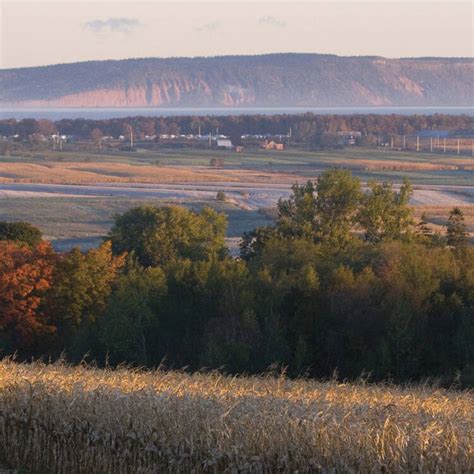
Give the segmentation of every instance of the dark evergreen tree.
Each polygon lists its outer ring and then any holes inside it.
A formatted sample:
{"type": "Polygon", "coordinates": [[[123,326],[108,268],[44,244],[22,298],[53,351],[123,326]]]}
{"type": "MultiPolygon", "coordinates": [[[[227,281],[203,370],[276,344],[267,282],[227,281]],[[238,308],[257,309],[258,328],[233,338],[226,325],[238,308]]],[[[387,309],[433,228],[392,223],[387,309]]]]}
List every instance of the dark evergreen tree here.
{"type": "Polygon", "coordinates": [[[465,224],[464,219],[464,215],[461,209],[455,206],[450,213],[448,220],[447,227],[447,244],[454,248],[460,248],[465,247],[468,243],[468,235],[465,224]]]}

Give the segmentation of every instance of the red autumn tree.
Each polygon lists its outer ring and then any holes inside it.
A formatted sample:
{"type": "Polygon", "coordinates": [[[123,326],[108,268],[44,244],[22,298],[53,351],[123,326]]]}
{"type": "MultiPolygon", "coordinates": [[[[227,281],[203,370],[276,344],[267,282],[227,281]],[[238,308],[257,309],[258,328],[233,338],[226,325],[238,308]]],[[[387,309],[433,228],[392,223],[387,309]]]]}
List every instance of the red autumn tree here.
{"type": "Polygon", "coordinates": [[[51,325],[46,314],[42,313],[41,306],[45,294],[51,285],[55,255],[49,243],[43,242],[33,248],[19,245],[10,241],[0,242],[0,349],[7,352],[17,351],[21,353],[33,351],[41,336],[55,333],[55,327],[51,325]]]}

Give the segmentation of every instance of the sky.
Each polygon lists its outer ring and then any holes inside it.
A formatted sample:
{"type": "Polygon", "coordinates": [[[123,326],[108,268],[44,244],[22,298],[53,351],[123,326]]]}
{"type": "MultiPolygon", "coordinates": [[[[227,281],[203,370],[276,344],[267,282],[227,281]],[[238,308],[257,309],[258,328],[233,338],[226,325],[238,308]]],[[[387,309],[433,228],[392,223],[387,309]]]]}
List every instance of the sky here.
{"type": "Polygon", "coordinates": [[[232,54],[255,54],[285,52],[306,52],[345,55],[375,55],[389,57],[445,56],[472,57],[474,48],[473,35],[473,2],[389,1],[263,2],[232,1],[210,2],[168,2],[152,1],[138,2],[105,0],[92,2],[80,1],[0,1],[0,68],[23,67],[91,60],[143,57],[208,56],[232,54]]]}

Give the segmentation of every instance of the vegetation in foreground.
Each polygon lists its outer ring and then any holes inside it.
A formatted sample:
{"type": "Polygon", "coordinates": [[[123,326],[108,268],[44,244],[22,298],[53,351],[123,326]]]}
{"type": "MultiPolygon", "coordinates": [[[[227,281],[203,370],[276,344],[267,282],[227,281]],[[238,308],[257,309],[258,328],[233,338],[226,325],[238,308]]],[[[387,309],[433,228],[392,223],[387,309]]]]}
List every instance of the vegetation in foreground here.
{"type": "Polygon", "coordinates": [[[102,472],[126,473],[177,472],[395,472],[399,473],[430,472],[472,472],[474,468],[474,400],[472,392],[459,392],[422,386],[402,387],[302,380],[290,380],[283,376],[228,377],[217,374],[154,371],[146,372],[123,368],[101,370],[83,366],[31,364],[19,364],[5,358],[0,364],[0,462],[12,468],[22,468],[36,472],[64,472],[79,473],[102,472]]]}

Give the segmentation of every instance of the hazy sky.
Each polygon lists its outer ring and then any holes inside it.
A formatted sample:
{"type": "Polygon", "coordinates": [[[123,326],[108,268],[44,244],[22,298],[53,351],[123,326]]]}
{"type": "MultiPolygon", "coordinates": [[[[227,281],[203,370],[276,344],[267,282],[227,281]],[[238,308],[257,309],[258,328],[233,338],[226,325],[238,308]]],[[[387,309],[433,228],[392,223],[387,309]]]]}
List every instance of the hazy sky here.
{"type": "Polygon", "coordinates": [[[98,59],[115,59],[133,57],[205,56],[229,54],[254,54],[276,52],[313,52],[343,55],[379,55],[391,57],[424,56],[473,56],[473,2],[432,2],[428,1],[408,2],[363,2],[359,1],[293,2],[162,2],[98,1],[94,2],[74,1],[33,1],[29,2],[0,0],[1,31],[0,64],[2,68],[40,65],[98,59]]]}

